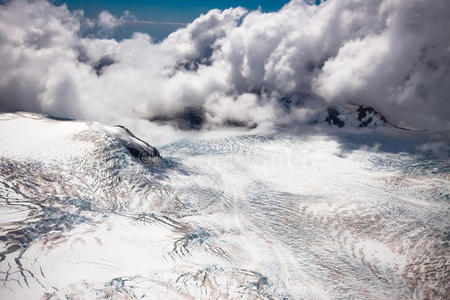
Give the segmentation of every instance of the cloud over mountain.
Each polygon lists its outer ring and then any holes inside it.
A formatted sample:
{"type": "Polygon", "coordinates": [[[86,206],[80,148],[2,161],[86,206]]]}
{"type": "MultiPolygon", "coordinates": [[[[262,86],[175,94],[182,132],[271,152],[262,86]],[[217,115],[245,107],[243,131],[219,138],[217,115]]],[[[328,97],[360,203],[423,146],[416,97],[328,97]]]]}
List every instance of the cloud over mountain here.
{"type": "MultiPolygon", "coordinates": [[[[347,102],[370,105],[398,124],[419,128],[450,129],[450,30],[450,3],[446,0],[372,0],[331,0],[316,6],[293,0],[278,12],[268,13],[237,8],[211,11],[170,35],[160,43],[154,43],[149,35],[138,33],[122,41],[83,34],[84,28],[95,26],[79,11],[71,12],[64,6],[56,6],[46,1],[15,0],[0,6],[0,111],[23,110],[69,117],[115,122],[125,119],[168,120],[192,111],[197,114],[204,126],[282,124],[301,122],[316,109],[332,103],[347,102]]],[[[124,20],[104,11],[96,21],[100,30],[113,30],[124,20]]]]}

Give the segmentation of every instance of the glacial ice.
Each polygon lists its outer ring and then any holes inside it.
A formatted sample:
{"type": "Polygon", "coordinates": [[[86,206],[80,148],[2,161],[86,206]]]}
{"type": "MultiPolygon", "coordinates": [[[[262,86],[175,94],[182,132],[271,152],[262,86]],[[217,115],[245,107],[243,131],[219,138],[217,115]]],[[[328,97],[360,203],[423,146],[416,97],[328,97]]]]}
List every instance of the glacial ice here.
{"type": "Polygon", "coordinates": [[[125,298],[211,299],[222,298],[255,299],[377,299],[444,298],[449,292],[449,179],[450,165],[447,159],[432,157],[416,148],[419,142],[431,144],[448,139],[448,135],[400,130],[391,126],[364,128],[336,128],[318,124],[300,129],[264,135],[242,134],[224,137],[183,139],[154,148],[125,128],[75,120],[58,120],[35,114],[0,114],[0,299],[60,299],[125,298]]]}

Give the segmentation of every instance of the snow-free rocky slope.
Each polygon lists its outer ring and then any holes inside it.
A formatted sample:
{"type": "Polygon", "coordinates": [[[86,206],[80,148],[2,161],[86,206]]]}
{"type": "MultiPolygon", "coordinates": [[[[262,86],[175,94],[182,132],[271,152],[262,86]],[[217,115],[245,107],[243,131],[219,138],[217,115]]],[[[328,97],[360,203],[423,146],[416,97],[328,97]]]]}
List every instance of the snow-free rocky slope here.
{"type": "MultiPolygon", "coordinates": [[[[160,299],[444,299],[450,294],[449,285],[449,162],[445,156],[432,157],[436,149],[448,151],[449,135],[403,131],[387,126],[352,126],[377,128],[338,128],[320,124],[286,132],[267,135],[240,134],[221,138],[202,135],[158,147],[160,152],[122,127],[44,117],[35,113],[0,114],[0,299],[132,299],[137,298],[160,299]]],[[[365,111],[369,115],[339,117],[334,111],[323,116],[324,122],[340,126],[338,120],[373,124],[384,121],[372,111],[365,111]]]]}

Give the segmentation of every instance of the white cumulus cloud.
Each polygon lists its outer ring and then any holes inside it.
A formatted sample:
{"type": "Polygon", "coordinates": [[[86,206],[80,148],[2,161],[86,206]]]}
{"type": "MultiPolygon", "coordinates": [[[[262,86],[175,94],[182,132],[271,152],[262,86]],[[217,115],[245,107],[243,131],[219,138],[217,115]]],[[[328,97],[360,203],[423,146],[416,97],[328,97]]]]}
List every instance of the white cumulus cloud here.
{"type": "MultiPolygon", "coordinates": [[[[56,6],[44,0],[32,1],[16,0],[0,6],[0,111],[23,110],[69,117],[114,122],[137,120],[171,121],[188,111],[203,122],[205,127],[242,125],[252,127],[264,124],[288,124],[303,121],[317,108],[340,102],[347,102],[371,105],[396,124],[418,128],[450,129],[450,29],[450,2],[446,0],[372,0],[330,0],[316,7],[301,0],[293,0],[277,12],[266,13],[236,8],[212,10],[175,32],[159,43],[154,43],[149,35],[138,33],[125,40],[106,39],[104,34],[83,36],[82,29],[88,22],[81,12],[70,12],[66,6],[56,6]]],[[[118,18],[104,10],[95,21],[100,31],[113,29],[127,20],[127,13],[118,18]]]]}

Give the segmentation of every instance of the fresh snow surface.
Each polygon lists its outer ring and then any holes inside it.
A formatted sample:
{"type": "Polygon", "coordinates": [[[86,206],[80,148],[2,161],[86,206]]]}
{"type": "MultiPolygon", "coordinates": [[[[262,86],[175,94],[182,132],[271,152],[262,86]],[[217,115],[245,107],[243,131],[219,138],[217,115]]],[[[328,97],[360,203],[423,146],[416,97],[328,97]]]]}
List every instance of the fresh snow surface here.
{"type": "Polygon", "coordinates": [[[316,125],[288,132],[253,135],[210,134],[158,146],[162,158],[133,155],[133,149],[144,152],[150,146],[123,128],[103,125],[98,123],[55,119],[33,114],[0,114],[0,299],[161,299],[443,299],[449,295],[449,177],[450,165],[445,157],[434,152],[448,151],[448,135],[403,131],[392,127],[352,129],[316,125]]]}

